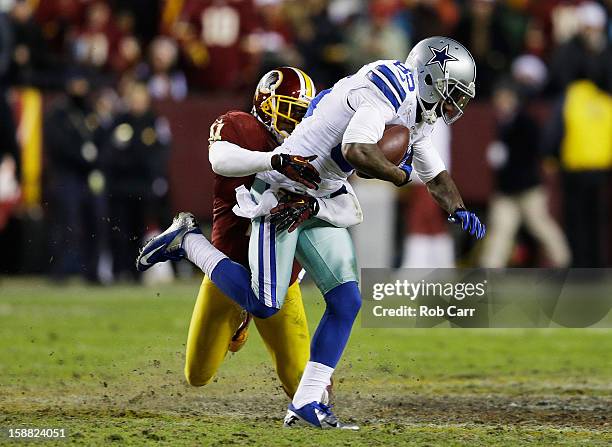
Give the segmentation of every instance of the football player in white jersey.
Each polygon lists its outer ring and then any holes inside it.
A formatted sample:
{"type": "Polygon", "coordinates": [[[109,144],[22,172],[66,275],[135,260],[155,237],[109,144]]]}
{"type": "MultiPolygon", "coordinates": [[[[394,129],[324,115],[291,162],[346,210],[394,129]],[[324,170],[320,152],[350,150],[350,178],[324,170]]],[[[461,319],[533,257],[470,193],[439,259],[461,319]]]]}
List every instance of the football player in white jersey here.
{"type": "Polygon", "coordinates": [[[321,93],[311,103],[311,112],[275,152],[293,155],[318,156],[310,162],[319,172],[321,181],[316,189],[307,189],[301,184],[267,169],[259,173],[250,193],[238,191],[236,213],[252,219],[252,225],[249,262],[251,271],[233,262],[215,248],[201,235],[193,216],[182,212],[169,229],[146,245],[136,265],[143,270],[154,263],[185,256],[201,268],[223,292],[254,315],[263,318],[272,315],[280,308],[288,286],[291,262],[295,256],[313,278],[326,299],[327,309],[312,340],[311,357],[285,419],[286,426],[304,423],[317,427],[356,428],[340,424],[328,407],[318,402],[345,347],[361,301],[353,249],[350,241],[307,237],[307,231],[314,235],[318,230],[351,222],[342,216],[356,216],[359,205],[355,197],[344,209],[324,213],[319,199],[345,194],[355,196],[346,179],[354,170],[402,186],[409,181],[412,166],[440,206],[449,213],[449,219],[477,238],[484,237],[485,229],[475,214],[466,210],[460,195],[430,140],[433,124],[439,116],[449,124],[457,120],[475,94],[475,63],[469,51],[452,39],[436,37],[423,40],[414,47],[405,63],[398,61],[378,61],[364,67],[355,74],[336,83],[332,89],[321,93]],[[377,146],[387,124],[401,124],[411,129],[411,142],[404,162],[396,166],[387,160],[377,146]],[[148,265],[141,265],[140,259],[145,256],[148,265]],[[295,197],[282,191],[304,194],[295,197]],[[301,248],[296,251],[301,236],[301,248]]]}

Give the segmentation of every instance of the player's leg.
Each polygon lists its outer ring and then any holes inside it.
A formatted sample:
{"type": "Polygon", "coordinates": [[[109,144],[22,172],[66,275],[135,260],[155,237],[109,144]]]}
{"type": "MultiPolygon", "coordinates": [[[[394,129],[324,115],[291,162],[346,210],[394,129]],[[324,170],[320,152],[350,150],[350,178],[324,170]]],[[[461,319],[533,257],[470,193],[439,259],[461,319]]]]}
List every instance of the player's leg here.
{"type": "Polygon", "coordinates": [[[334,370],[347,344],[353,324],[361,306],[361,296],[358,287],[358,279],[357,268],[353,245],[348,230],[329,226],[317,226],[316,224],[303,230],[298,241],[297,258],[306,270],[313,278],[325,298],[326,309],[311,342],[311,354],[285,420],[285,426],[291,426],[300,419],[316,426],[328,425],[333,427],[355,429],[358,427],[341,425],[327,407],[319,403],[321,395],[330,382],[334,370]]]}
{"type": "Polygon", "coordinates": [[[205,277],[200,288],[193,312],[189,328],[186,348],[185,377],[192,386],[203,386],[210,382],[224,359],[233,335],[241,324],[243,311],[236,303],[226,296],[219,289],[209,278],[205,277]]]}
{"type": "Polygon", "coordinates": [[[279,307],[268,307],[251,288],[251,272],[243,266],[230,260],[227,256],[216,248],[202,235],[195,217],[189,213],[179,213],[174,219],[172,225],[165,231],[148,242],[141,251],[137,259],[136,266],[139,271],[144,271],[157,263],[169,260],[178,260],[186,257],[197,266],[229,297],[250,313],[261,318],[266,318],[277,312],[279,307]]]}
{"type": "Polygon", "coordinates": [[[523,217],[527,228],[534,237],[542,244],[550,260],[555,267],[563,268],[569,265],[571,256],[569,248],[565,237],[560,227],[550,214],[547,202],[547,197],[543,187],[539,186],[532,189],[522,194],[519,200],[523,217]]]}
{"type": "Polygon", "coordinates": [[[289,287],[283,306],[279,312],[270,318],[264,319],[255,318],[254,321],[261,336],[271,356],[283,388],[289,397],[293,398],[310,354],[310,337],[300,289],[297,281],[289,287]]]}
{"type": "Polygon", "coordinates": [[[251,274],[251,289],[258,294],[258,299],[268,307],[281,308],[289,287],[297,243],[302,228],[290,233],[286,231],[276,232],[275,225],[270,222],[270,216],[255,218],[252,222],[249,246],[249,263],[251,274]]]}
{"type": "Polygon", "coordinates": [[[498,195],[493,198],[490,209],[488,221],[489,223],[487,236],[484,241],[482,253],[480,257],[480,263],[482,267],[493,268],[500,268],[505,267],[511,254],[512,249],[514,245],[516,233],[520,225],[520,209],[515,199],[505,195],[498,195]]]}

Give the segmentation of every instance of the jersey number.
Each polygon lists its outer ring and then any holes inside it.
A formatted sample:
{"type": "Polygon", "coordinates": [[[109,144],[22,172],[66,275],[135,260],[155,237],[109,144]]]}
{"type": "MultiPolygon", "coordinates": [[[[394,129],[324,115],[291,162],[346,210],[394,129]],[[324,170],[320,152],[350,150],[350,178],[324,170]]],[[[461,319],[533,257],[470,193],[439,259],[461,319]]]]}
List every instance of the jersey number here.
{"type": "Polygon", "coordinates": [[[210,128],[209,143],[213,143],[213,142],[222,140],[221,133],[223,127],[225,123],[221,120],[216,120],[211,126],[210,128]]]}
{"type": "Polygon", "coordinates": [[[229,47],[235,44],[238,40],[240,29],[240,17],[236,10],[227,6],[211,6],[204,11],[201,18],[202,24],[202,38],[205,44],[209,46],[229,47]]]}
{"type": "Polygon", "coordinates": [[[415,83],[412,72],[401,62],[397,61],[394,64],[399,70],[403,76],[402,82],[408,83],[407,84],[409,91],[414,91],[415,89],[415,83]]]}

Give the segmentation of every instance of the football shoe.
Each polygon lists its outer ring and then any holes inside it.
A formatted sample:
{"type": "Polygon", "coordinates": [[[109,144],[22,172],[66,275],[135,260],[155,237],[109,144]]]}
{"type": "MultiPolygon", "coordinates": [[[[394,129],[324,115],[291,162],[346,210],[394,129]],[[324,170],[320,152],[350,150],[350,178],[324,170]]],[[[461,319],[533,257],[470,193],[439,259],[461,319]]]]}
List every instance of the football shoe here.
{"type": "Polygon", "coordinates": [[[283,426],[286,428],[292,428],[302,426],[307,426],[324,429],[333,429],[358,430],[359,426],[355,425],[341,423],[331,410],[331,407],[319,402],[312,402],[297,409],[290,403],[285,417],[283,426]]]}
{"type": "Polygon", "coordinates": [[[148,241],[141,250],[136,262],[136,267],[138,271],[145,271],[157,263],[164,262],[168,260],[177,261],[185,257],[185,252],[182,246],[186,235],[191,233],[198,234],[202,234],[196,219],[191,213],[181,212],[174,218],[172,223],[167,230],[148,241]]]}
{"type": "Polygon", "coordinates": [[[233,336],[230,342],[229,347],[229,351],[234,353],[239,351],[244,345],[248,339],[249,325],[252,318],[251,314],[245,311],[243,311],[245,315],[240,325],[233,336]]]}

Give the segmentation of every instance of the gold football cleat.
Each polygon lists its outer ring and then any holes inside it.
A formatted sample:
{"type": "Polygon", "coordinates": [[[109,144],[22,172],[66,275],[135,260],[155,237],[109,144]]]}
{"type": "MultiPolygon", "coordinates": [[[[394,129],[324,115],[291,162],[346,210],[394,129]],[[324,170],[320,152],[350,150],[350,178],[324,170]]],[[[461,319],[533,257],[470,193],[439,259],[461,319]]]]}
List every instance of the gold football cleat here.
{"type": "Polygon", "coordinates": [[[231,341],[229,345],[229,351],[233,352],[237,352],[243,347],[246,342],[248,338],[248,331],[250,322],[252,317],[249,313],[245,312],[246,315],[235,333],[232,337],[231,341]]]}

